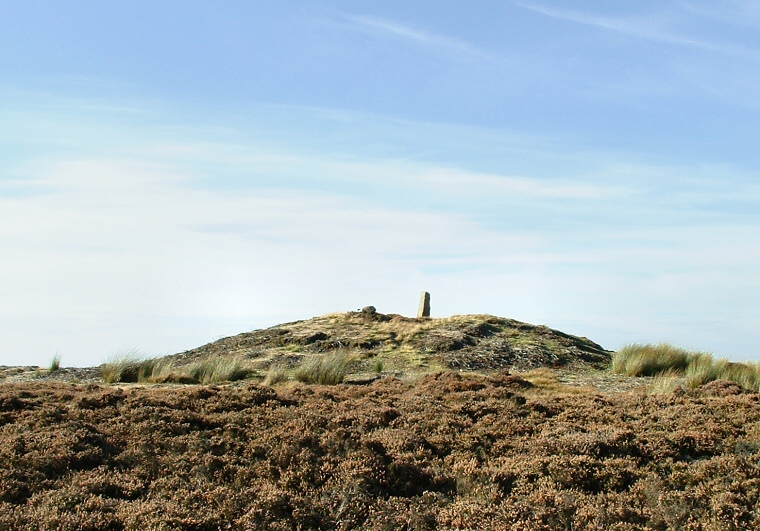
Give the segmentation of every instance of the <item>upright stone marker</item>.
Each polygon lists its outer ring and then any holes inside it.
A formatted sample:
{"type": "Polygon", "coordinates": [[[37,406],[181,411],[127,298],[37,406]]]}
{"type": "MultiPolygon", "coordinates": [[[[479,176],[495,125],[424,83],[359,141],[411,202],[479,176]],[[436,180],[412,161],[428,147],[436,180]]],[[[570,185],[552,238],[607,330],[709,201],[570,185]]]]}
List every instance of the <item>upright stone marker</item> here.
{"type": "Polygon", "coordinates": [[[426,317],[430,317],[430,294],[424,290],[421,294],[418,310],[418,318],[426,317]]]}

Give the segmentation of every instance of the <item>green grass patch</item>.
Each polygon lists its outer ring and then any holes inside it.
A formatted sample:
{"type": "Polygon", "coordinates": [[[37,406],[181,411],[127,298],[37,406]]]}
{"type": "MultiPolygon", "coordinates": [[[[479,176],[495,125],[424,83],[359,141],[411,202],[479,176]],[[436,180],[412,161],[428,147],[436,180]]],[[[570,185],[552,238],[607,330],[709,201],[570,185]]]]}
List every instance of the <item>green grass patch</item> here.
{"type": "Polygon", "coordinates": [[[51,361],[49,368],[49,373],[54,373],[60,370],[60,366],[61,356],[58,354],[56,354],[51,361]]]}

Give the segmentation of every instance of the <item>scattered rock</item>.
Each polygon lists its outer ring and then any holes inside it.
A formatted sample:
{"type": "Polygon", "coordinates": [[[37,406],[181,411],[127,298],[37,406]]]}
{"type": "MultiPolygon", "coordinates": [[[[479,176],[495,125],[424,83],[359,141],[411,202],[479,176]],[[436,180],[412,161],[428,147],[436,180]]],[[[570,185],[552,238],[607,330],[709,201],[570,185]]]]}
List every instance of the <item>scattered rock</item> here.
{"type": "Polygon", "coordinates": [[[430,294],[424,290],[421,294],[418,310],[417,318],[430,318],[430,294]]]}

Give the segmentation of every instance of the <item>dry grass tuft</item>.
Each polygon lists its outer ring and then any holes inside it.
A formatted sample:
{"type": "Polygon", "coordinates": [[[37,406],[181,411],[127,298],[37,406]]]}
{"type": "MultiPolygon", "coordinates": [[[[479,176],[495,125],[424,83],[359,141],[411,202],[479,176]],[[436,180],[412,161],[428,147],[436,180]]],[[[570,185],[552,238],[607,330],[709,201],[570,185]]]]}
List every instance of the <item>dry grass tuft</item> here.
{"type": "Polygon", "coordinates": [[[131,383],[147,381],[151,377],[159,360],[152,358],[143,358],[131,351],[126,353],[117,355],[101,366],[102,375],[105,383],[116,383],[118,382],[131,383]]]}
{"type": "Polygon", "coordinates": [[[101,369],[103,378],[106,383],[163,383],[168,382],[188,384],[192,383],[209,384],[241,380],[249,377],[253,372],[238,359],[225,356],[213,356],[184,367],[176,367],[169,358],[141,358],[131,352],[117,357],[102,365],[101,369]]]}
{"type": "Polygon", "coordinates": [[[350,368],[354,360],[349,354],[343,351],[339,351],[334,353],[322,356],[314,356],[304,361],[296,370],[294,374],[295,379],[302,382],[307,383],[326,385],[334,385],[342,383],[350,368]]]}
{"type": "Polygon", "coordinates": [[[263,383],[268,386],[271,386],[279,383],[284,382],[289,380],[289,374],[287,368],[281,365],[272,365],[269,369],[263,383]]]}
{"type": "Polygon", "coordinates": [[[568,385],[560,381],[559,376],[553,369],[542,367],[522,373],[516,374],[521,378],[525,380],[534,386],[536,391],[563,394],[581,394],[596,393],[595,389],[591,387],[583,386],[568,385]]]}
{"type": "Polygon", "coordinates": [[[651,383],[648,384],[646,388],[648,394],[657,395],[664,395],[671,394],[674,390],[680,386],[683,381],[683,374],[676,372],[678,371],[667,370],[655,376],[651,383]]]}
{"type": "Polygon", "coordinates": [[[617,373],[632,376],[653,376],[669,370],[683,372],[688,367],[690,357],[696,355],[684,349],[665,343],[655,345],[649,344],[644,345],[638,344],[626,345],[613,355],[612,362],[612,370],[617,373]]]}
{"type": "Polygon", "coordinates": [[[248,378],[253,372],[238,359],[225,356],[217,356],[204,359],[191,365],[185,370],[185,374],[191,378],[202,384],[210,384],[242,380],[248,378]]]}
{"type": "Polygon", "coordinates": [[[756,364],[747,364],[731,362],[725,359],[720,359],[710,364],[704,363],[696,364],[688,368],[686,372],[686,382],[689,387],[698,387],[706,384],[712,381],[723,380],[735,382],[747,389],[754,391],[760,390],[760,373],[756,364]]]}
{"type": "Polygon", "coordinates": [[[717,380],[732,381],[747,389],[755,391],[760,390],[760,364],[733,363],[726,359],[715,360],[710,353],[689,351],[669,344],[662,343],[655,345],[646,345],[634,344],[626,346],[613,355],[612,364],[613,372],[635,376],[656,376],[661,379],[649,386],[656,393],[656,389],[671,390],[677,385],[669,380],[684,377],[687,387],[695,388],[717,380]]]}

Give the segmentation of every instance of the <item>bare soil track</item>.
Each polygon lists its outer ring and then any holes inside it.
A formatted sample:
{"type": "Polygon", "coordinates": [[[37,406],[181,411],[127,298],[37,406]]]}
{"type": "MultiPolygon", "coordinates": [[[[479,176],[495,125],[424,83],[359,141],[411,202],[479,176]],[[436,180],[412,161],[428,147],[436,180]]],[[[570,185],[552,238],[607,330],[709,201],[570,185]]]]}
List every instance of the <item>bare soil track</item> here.
{"type": "Polygon", "coordinates": [[[264,387],[251,382],[220,386],[113,386],[42,382],[3,383],[0,391],[0,529],[282,529],[499,529],[532,530],[576,529],[760,529],[760,406],[757,395],[720,382],[695,391],[653,397],[637,390],[612,394],[547,392],[507,373],[471,377],[447,370],[411,381],[388,378],[366,385],[264,387]]]}

